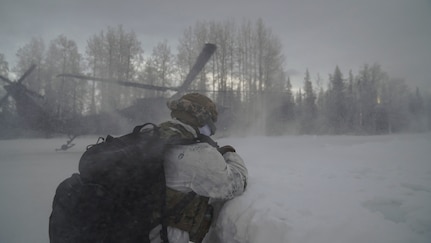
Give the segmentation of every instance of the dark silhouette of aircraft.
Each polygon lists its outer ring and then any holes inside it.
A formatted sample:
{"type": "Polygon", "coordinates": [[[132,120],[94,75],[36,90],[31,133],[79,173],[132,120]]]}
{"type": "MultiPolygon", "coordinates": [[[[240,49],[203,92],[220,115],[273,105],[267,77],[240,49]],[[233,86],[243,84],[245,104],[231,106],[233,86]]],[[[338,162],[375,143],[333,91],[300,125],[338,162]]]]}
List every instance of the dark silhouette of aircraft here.
{"type": "MultiPolygon", "coordinates": [[[[83,116],[78,116],[68,119],[60,119],[46,109],[43,96],[27,88],[24,84],[25,80],[35,68],[37,65],[32,65],[18,80],[12,81],[7,78],[0,75],[0,79],[7,84],[3,86],[7,93],[0,101],[0,107],[2,107],[10,97],[14,99],[16,108],[16,112],[27,128],[47,134],[67,134],[69,138],[68,142],[62,146],[59,150],[66,150],[74,145],[72,142],[78,135],[122,132],[121,127],[125,124],[131,124],[128,129],[133,126],[162,116],[163,110],[166,106],[167,99],[162,97],[156,98],[146,98],[136,100],[133,105],[124,109],[112,112],[83,116]]],[[[191,83],[200,72],[216,50],[215,44],[206,44],[180,87],[164,87],[126,81],[101,79],[77,74],[60,74],[59,77],[68,77],[85,80],[92,80],[111,83],[136,88],[146,89],[158,91],[174,91],[175,93],[170,99],[176,99],[186,92],[191,83]]]]}

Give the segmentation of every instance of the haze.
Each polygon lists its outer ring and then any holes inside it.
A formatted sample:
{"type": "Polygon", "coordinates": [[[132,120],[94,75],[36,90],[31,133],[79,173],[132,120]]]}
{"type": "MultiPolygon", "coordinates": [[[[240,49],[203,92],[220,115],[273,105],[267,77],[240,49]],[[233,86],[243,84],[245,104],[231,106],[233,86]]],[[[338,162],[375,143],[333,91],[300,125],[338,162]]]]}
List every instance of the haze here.
{"type": "Polygon", "coordinates": [[[32,37],[41,37],[47,42],[62,34],[77,42],[82,53],[88,38],[111,26],[123,25],[126,30],[135,30],[147,54],[159,42],[166,39],[174,48],[181,33],[188,27],[202,20],[218,20],[233,19],[238,21],[262,18],[265,23],[282,42],[286,60],[285,65],[294,85],[301,86],[305,71],[308,68],[314,80],[319,74],[326,81],[329,73],[333,72],[336,65],[346,74],[351,68],[354,72],[366,63],[379,63],[390,76],[404,79],[412,87],[418,86],[424,91],[431,91],[429,69],[431,62],[431,2],[427,0],[406,1],[402,0],[371,0],[353,1],[319,0],[311,1],[307,0],[231,1],[194,1],[190,0],[176,1],[139,1],[133,0],[119,1],[107,0],[81,1],[49,0],[1,0],[0,5],[0,53],[4,54],[11,68],[15,65],[15,52],[30,41],[32,37]]]}

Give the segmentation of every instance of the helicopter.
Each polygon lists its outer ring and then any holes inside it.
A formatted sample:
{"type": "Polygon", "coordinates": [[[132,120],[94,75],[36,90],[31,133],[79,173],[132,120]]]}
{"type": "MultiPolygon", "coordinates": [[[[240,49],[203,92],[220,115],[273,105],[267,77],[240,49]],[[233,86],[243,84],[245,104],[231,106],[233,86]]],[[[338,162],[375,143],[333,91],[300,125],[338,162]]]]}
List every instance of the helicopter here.
{"type": "Polygon", "coordinates": [[[15,101],[15,105],[17,114],[25,124],[25,126],[33,129],[34,130],[44,130],[49,128],[50,124],[50,115],[47,111],[43,106],[43,96],[27,88],[23,83],[26,79],[36,67],[36,65],[32,65],[18,80],[12,81],[7,78],[0,75],[0,79],[7,83],[4,87],[6,94],[1,98],[0,103],[0,108],[4,106],[11,96],[15,101]]]}
{"type": "MultiPolygon", "coordinates": [[[[0,101],[0,107],[2,107],[10,97],[15,100],[16,112],[23,122],[25,127],[37,131],[41,131],[47,134],[67,134],[69,140],[58,150],[66,150],[74,145],[72,140],[81,135],[107,133],[118,133],[123,132],[121,128],[132,124],[136,125],[145,121],[162,117],[163,110],[166,106],[167,97],[137,99],[131,106],[124,109],[113,112],[89,115],[83,115],[68,119],[59,119],[46,110],[43,96],[29,89],[23,84],[25,80],[35,68],[37,65],[32,65],[18,80],[12,81],[7,78],[0,75],[0,79],[6,83],[4,87],[6,94],[0,101]]],[[[58,77],[66,77],[84,80],[91,80],[116,84],[136,88],[160,91],[170,91],[175,93],[169,99],[177,99],[188,90],[188,88],[192,82],[204,67],[216,50],[216,44],[206,43],[180,87],[165,87],[127,81],[111,80],[91,77],[78,74],[59,74],[58,77]]]]}

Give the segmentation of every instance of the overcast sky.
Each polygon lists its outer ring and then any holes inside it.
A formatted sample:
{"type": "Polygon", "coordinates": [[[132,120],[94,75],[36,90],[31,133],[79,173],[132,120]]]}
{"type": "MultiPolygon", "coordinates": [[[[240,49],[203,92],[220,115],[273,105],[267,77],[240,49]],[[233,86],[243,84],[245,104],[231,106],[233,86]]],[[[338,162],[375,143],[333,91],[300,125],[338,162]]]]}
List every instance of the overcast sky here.
{"type": "Polygon", "coordinates": [[[60,0],[0,0],[0,53],[4,54],[11,67],[15,64],[15,54],[18,49],[30,41],[32,37],[42,37],[47,43],[61,34],[77,42],[81,53],[84,53],[86,40],[109,26],[115,27],[121,24],[128,31],[135,31],[146,52],[150,53],[155,44],[166,39],[175,51],[178,39],[186,28],[194,25],[197,21],[210,20],[220,21],[230,19],[240,23],[244,19],[253,21],[262,18],[265,24],[282,42],[286,59],[286,68],[294,81],[301,84],[307,67],[313,79],[319,74],[324,80],[328,80],[328,74],[333,72],[337,64],[346,78],[350,69],[355,73],[365,64],[379,63],[384,71],[388,72],[391,77],[405,78],[412,88],[418,86],[431,91],[431,0],[211,0],[60,0]]]}

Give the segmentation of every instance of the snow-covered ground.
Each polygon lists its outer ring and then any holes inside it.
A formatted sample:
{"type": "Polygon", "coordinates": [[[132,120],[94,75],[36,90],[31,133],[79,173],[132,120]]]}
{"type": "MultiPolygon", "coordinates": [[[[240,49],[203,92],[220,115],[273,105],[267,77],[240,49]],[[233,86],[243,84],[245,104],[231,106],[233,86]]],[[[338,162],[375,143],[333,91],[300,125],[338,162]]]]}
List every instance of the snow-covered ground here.
{"type": "MultiPolygon", "coordinates": [[[[274,137],[228,138],[219,140],[219,145],[232,144],[246,161],[250,176],[247,190],[242,196],[226,203],[215,225],[215,232],[222,242],[233,242],[346,243],[365,242],[384,243],[431,242],[431,134],[383,136],[296,136],[274,137]]],[[[54,152],[66,139],[29,139],[0,141],[0,242],[11,243],[34,242],[48,242],[48,219],[55,190],[58,184],[77,170],[79,158],[87,145],[95,142],[96,137],[76,139],[77,146],[65,152],[54,152]]]]}

